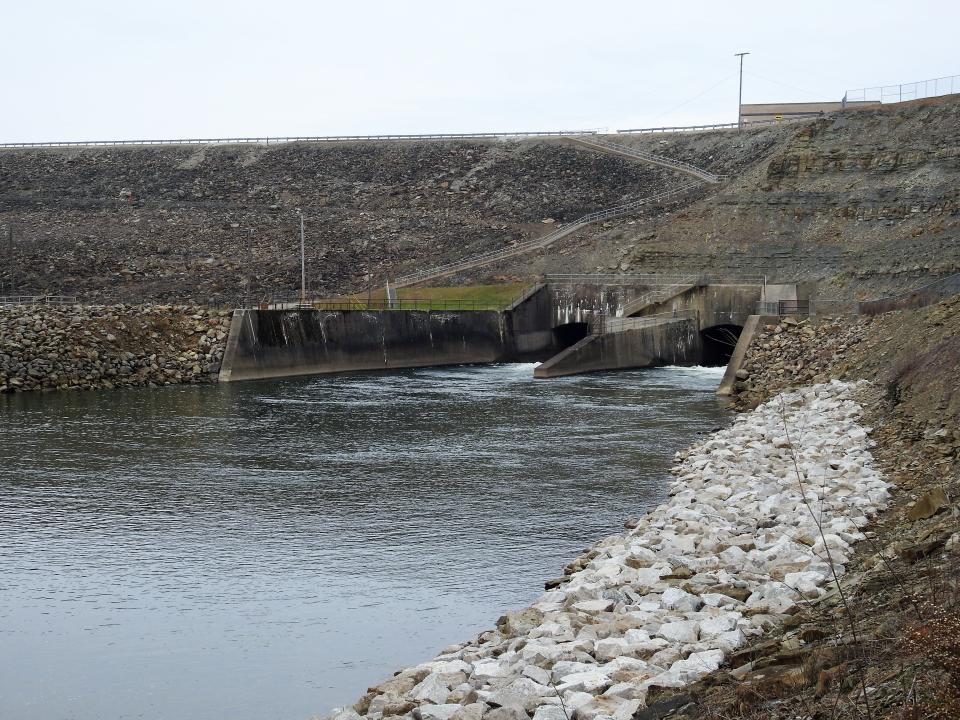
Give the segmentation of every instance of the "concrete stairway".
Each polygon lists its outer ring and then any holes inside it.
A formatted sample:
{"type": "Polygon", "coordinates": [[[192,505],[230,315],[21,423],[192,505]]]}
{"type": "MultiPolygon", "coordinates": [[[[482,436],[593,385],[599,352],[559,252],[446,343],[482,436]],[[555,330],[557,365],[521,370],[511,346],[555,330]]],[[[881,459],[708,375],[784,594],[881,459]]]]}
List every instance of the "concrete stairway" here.
{"type": "Polygon", "coordinates": [[[394,287],[402,287],[429,281],[486,265],[548,246],[560,239],[594,222],[631,213],[638,208],[676,196],[704,183],[717,184],[724,178],[685,162],[661,156],[586,134],[572,135],[564,136],[569,140],[591,148],[624,156],[663,167],[692,176],[695,181],[641,199],[588,214],[570,223],[562,225],[546,235],[509,247],[483,253],[455,262],[426,269],[396,278],[394,282],[394,287]]]}
{"type": "Polygon", "coordinates": [[[546,247],[560,239],[594,222],[628,214],[646,205],[653,204],[678,196],[700,185],[700,182],[691,182],[650,196],[585,215],[570,223],[562,225],[546,235],[523,242],[513,246],[483,253],[458,261],[438,266],[396,278],[393,283],[394,287],[403,287],[440,278],[493,263],[508,258],[546,247]]]}
{"type": "Polygon", "coordinates": [[[684,310],[674,313],[664,313],[650,316],[638,317],[614,317],[598,316],[591,324],[591,334],[599,334],[634,330],[659,324],[684,320],[698,320],[696,312],[692,310],[684,310]]]}
{"type": "Polygon", "coordinates": [[[595,136],[578,135],[567,137],[572,141],[584,146],[610,153],[646,162],[689,175],[709,184],[717,184],[723,181],[724,177],[710,172],[704,169],[685,162],[661,156],[595,136]]]}
{"type": "Polygon", "coordinates": [[[663,302],[694,287],[699,279],[695,276],[687,276],[678,279],[671,284],[651,290],[625,303],[623,307],[622,317],[629,317],[652,305],[663,302]]]}

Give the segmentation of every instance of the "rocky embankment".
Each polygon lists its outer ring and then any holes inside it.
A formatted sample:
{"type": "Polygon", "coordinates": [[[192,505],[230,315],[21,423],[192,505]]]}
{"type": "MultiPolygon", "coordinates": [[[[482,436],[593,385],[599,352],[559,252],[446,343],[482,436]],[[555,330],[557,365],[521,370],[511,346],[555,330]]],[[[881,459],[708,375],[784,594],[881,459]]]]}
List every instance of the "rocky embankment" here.
{"type": "MultiPolygon", "coordinates": [[[[685,177],[655,166],[579,147],[563,141],[460,141],[322,143],[228,146],[185,146],[0,150],[0,225],[13,225],[13,245],[7,258],[6,235],[0,235],[0,295],[6,285],[21,294],[48,292],[89,297],[125,297],[208,303],[210,298],[257,297],[300,287],[298,207],[306,218],[307,282],[316,291],[338,292],[366,287],[368,271],[380,285],[387,276],[509,245],[549,232],[558,223],[687,181],[685,177]]],[[[649,208],[647,214],[663,213],[664,208],[649,208]]]]}
{"type": "Polygon", "coordinates": [[[892,506],[874,521],[842,579],[843,592],[801,609],[784,629],[740,652],[753,665],[750,675],[736,678],[722,673],[696,688],[688,688],[685,717],[790,719],[798,717],[946,719],[960,717],[960,550],[960,367],[960,296],[926,308],[891,312],[873,317],[836,317],[818,321],[784,318],[761,329],[749,347],[738,383],[735,404],[744,411],[788,388],[827,378],[870,379],[875,387],[874,398],[864,406],[877,465],[897,486],[892,506]]]}
{"type": "Polygon", "coordinates": [[[531,607],[503,615],[496,627],[463,644],[448,648],[431,661],[403,670],[374,688],[353,706],[334,712],[336,720],[415,718],[419,720],[584,720],[641,718],[649,700],[668,689],[681,688],[713,672],[751,639],[790,620],[800,607],[828,594],[831,578],[842,576],[852,548],[871,517],[888,502],[888,485],[873,468],[866,431],[859,423],[858,385],[833,382],[787,393],[747,414],[678,457],[669,500],[629,526],[627,533],[605,538],[566,568],[564,577],[547,583],[547,590],[531,607]]]}
{"type": "Polygon", "coordinates": [[[36,390],[109,388],[131,386],[152,386],[215,381],[223,355],[230,322],[230,312],[183,306],[22,306],[0,306],[0,393],[36,390]]]}

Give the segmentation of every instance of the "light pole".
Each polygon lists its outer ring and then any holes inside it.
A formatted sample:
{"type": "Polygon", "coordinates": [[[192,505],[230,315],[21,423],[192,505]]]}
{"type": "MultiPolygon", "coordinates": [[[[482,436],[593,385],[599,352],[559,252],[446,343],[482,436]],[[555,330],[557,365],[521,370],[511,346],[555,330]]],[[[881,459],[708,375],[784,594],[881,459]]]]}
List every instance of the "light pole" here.
{"type": "Polygon", "coordinates": [[[743,59],[745,55],[750,54],[748,51],[734,54],[740,58],[739,84],[738,103],[738,135],[742,129],[742,98],[743,76],[743,59]]]}
{"type": "Polygon", "coordinates": [[[304,220],[302,212],[299,208],[297,212],[299,216],[300,223],[301,277],[301,291],[300,304],[301,306],[306,304],[306,282],[305,259],[305,243],[304,220]]]}

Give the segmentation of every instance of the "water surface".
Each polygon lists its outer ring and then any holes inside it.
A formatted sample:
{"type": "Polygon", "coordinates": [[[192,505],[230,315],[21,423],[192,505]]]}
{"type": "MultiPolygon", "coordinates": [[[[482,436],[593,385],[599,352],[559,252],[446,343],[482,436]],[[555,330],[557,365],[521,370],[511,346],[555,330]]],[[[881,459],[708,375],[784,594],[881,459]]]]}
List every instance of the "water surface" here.
{"type": "Polygon", "coordinates": [[[671,368],[533,381],[531,365],[501,365],[315,378],[218,386],[0,397],[0,718],[15,720],[110,720],[116,718],[236,720],[302,719],[356,699],[366,687],[492,625],[502,611],[528,604],[578,551],[662,499],[671,455],[727,417],[713,396],[720,370],[671,368]]]}

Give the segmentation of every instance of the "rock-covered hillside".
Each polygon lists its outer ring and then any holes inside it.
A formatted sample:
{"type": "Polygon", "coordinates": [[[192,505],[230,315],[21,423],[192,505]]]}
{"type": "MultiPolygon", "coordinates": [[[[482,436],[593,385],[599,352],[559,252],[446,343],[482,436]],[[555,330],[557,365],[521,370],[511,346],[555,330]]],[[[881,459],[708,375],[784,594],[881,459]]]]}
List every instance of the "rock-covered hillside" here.
{"type": "MultiPolygon", "coordinates": [[[[689,178],[638,161],[582,147],[561,139],[514,141],[404,142],[0,150],[0,224],[15,228],[12,250],[0,235],[0,290],[33,293],[40,291],[202,301],[293,291],[299,284],[298,206],[306,213],[309,285],[323,292],[347,292],[385,278],[546,234],[553,224],[686,182],[689,178]]],[[[950,97],[829,115],[816,120],[748,130],[666,135],[616,135],[612,140],[687,161],[731,177],[723,186],[706,186],[666,205],[588,227],[543,250],[476,270],[457,280],[524,279],[546,272],[612,271],[766,276],[771,280],[812,282],[821,298],[870,297],[960,270],[960,98],[950,97]]]]}
{"type": "Polygon", "coordinates": [[[0,269],[0,281],[20,293],[49,292],[205,299],[209,296],[232,297],[293,290],[299,286],[299,207],[305,216],[310,287],[332,291],[363,288],[368,269],[380,284],[389,271],[408,269],[514,243],[547,232],[552,224],[680,183],[683,179],[660,168],[574,147],[566,141],[478,142],[466,141],[158,147],[16,150],[0,151],[0,223],[14,225],[13,259],[0,269]]]}

